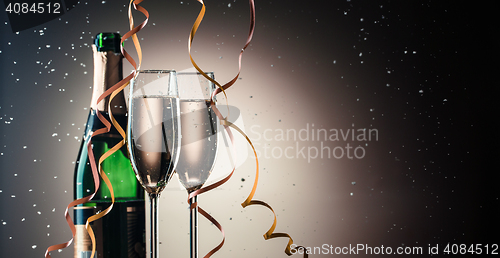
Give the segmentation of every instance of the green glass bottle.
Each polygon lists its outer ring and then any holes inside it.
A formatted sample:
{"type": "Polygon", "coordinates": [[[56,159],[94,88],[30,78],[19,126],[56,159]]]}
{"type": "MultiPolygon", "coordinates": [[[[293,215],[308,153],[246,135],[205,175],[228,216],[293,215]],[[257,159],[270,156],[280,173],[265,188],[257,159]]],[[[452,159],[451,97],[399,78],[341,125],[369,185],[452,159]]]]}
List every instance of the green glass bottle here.
{"type": "MultiPolygon", "coordinates": [[[[115,198],[115,205],[109,214],[91,224],[96,237],[96,257],[103,258],[145,257],[145,212],[144,191],[138,182],[132,169],[125,144],[121,149],[110,155],[101,165],[112,184],[115,198]]],[[[105,127],[96,115],[98,111],[108,119],[108,111],[109,96],[96,105],[96,101],[104,92],[122,79],[122,63],[123,57],[120,53],[120,35],[116,33],[99,33],[96,37],[93,45],[94,73],[93,90],[91,107],[76,164],[74,180],[74,198],[79,199],[94,193],[94,182],[88,156],[87,145],[93,132],[98,129],[105,127]]],[[[75,248],[74,258],[85,258],[90,257],[92,249],[90,238],[84,226],[88,217],[107,208],[111,203],[110,191],[102,179],[97,193],[91,202],[75,207],[74,212],[74,220],[77,231],[74,244],[75,248]]],[[[96,159],[96,166],[101,156],[122,140],[121,136],[113,126],[110,132],[92,137],[93,152],[96,159]]],[[[127,109],[123,91],[114,97],[110,106],[113,115],[124,130],[126,130],[127,120],[127,109]]]]}

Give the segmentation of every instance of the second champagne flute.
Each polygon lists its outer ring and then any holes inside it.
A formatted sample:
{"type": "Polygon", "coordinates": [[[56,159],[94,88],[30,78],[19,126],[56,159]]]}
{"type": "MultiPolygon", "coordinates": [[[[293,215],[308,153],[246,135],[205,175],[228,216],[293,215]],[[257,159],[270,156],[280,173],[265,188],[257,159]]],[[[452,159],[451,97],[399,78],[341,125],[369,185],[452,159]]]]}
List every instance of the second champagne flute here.
{"type": "MultiPolygon", "coordinates": [[[[181,120],[182,142],[181,154],[176,168],[176,172],[182,185],[185,187],[189,194],[201,188],[208,178],[214,166],[217,150],[217,118],[211,106],[211,97],[216,85],[206,78],[201,73],[193,72],[178,72],[177,77],[179,91],[181,120]]],[[[197,220],[198,210],[195,208],[190,210],[190,258],[198,258],[198,245],[197,220]]],[[[197,202],[197,196],[190,199],[190,205],[197,202]]],[[[206,75],[213,79],[214,73],[210,72],[206,75]]]]}
{"type": "Polygon", "coordinates": [[[176,72],[171,70],[140,70],[131,84],[129,100],[129,120],[127,130],[127,144],[133,169],[139,182],[149,195],[150,203],[150,236],[149,240],[150,246],[149,257],[158,258],[158,250],[157,203],[159,195],[170,179],[174,171],[180,153],[180,136],[181,130],[178,91],[176,81],[176,72]]]}

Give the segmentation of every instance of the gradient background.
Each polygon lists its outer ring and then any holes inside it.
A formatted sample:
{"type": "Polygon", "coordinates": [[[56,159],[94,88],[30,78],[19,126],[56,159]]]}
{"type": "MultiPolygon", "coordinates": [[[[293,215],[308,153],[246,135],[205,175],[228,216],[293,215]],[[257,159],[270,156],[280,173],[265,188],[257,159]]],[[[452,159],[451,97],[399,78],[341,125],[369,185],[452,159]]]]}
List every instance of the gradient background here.
{"type": "MultiPolygon", "coordinates": [[[[378,142],[324,142],[331,147],[362,144],[366,151],[364,159],[304,158],[260,158],[261,177],[255,198],[269,203],[279,216],[276,232],[289,232],[296,244],[313,247],[325,244],[342,247],[352,245],[424,247],[451,244],[500,244],[499,235],[498,144],[496,124],[498,85],[493,80],[498,58],[497,22],[493,15],[494,4],[469,5],[462,1],[256,1],[256,35],[244,55],[241,79],[227,91],[229,104],[240,109],[245,129],[262,154],[265,147],[282,149],[296,145],[294,141],[273,141],[257,140],[266,129],[303,129],[314,124],[315,129],[378,129],[378,142]]],[[[96,33],[106,31],[128,32],[127,1],[82,1],[66,14],[46,23],[15,33],[4,10],[0,14],[0,257],[42,257],[48,246],[64,242],[71,237],[63,216],[65,207],[72,199],[72,185],[74,165],[90,103],[92,78],[92,57],[90,45],[96,33]]],[[[240,205],[250,192],[255,173],[255,160],[249,155],[226,185],[199,198],[200,205],[218,219],[226,231],[226,244],[215,257],[287,257],[283,251],[288,240],[283,238],[265,241],[262,236],[272,224],[272,213],[264,207],[254,206],[243,209],[240,205]]],[[[237,72],[237,58],[248,33],[249,9],[246,0],[206,1],[207,13],[193,44],[193,57],[205,71],[214,71],[220,83],[232,79],[237,72]]],[[[183,70],[192,67],[186,51],[189,31],[201,7],[197,1],[162,1],[146,0],[142,4],[152,15],[148,25],[139,34],[144,53],[143,68],[183,70]]],[[[188,212],[185,193],[172,181],[161,199],[162,254],[177,257],[188,257],[188,212]]],[[[200,251],[203,255],[220,242],[220,232],[200,218],[200,251]]],[[[300,146],[320,148],[320,141],[299,141],[300,146]]],[[[72,257],[71,246],[60,253],[53,252],[53,257],[72,257]]],[[[142,22],[144,16],[136,11],[136,24],[142,22]]],[[[130,41],[125,46],[136,57],[130,41]]]]}

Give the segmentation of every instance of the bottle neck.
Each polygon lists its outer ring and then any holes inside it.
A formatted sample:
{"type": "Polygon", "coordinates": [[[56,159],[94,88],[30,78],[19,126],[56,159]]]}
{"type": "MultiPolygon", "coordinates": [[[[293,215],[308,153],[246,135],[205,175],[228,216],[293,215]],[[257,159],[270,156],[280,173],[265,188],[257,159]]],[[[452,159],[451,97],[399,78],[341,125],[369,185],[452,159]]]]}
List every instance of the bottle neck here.
{"type": "Polygon", "coordinates": [[[122,91],[113,98],[112,102],[108,107],[110,96],[109,96],[97,103],[98,98],[107,90],[123,79],[122,66],[123,55],[117,54],[112,51],[100,52],[95,45],[92,44],[94,65],[93,87],[92,100],[90,105],[93,110],[100,111],[109,112],[109,108],[110,107],[113,114],[125,114],[127,111],[125,99],[123,91],[122,91]]]}

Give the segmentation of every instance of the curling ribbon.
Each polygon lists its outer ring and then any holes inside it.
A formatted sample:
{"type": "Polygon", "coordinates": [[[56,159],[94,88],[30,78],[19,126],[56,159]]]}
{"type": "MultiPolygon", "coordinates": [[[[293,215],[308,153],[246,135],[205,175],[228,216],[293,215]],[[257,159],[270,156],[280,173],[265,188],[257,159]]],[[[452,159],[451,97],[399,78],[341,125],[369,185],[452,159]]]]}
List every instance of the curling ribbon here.
{"type": "MultiPolygon", "coordinates": [[[[98,103],[111,94],[110,101],[121,91],[128,85],[135,75],[135,70],[137,70],[142,61],[142,52],[136,34],[139,31],[146,25],[149,18],[149,14],[147,10],[137,5],[143,0],[130,0],[128,16],[129,16],[130,31],[125,34],[121,40],[121,51],[123,55],[134,67],[134,71],[128,76],[107,90],[98,98],[97,103],[98,103]],[[123,48],[123,41],[131,36],[138,54],[139,62],[138,68],[135,62],[123,48]],[[133,18],[131,12],[131,5],[137,10],[144,14],[147,18],[138,26],[134,28],[133,18]]],[[[87,221],[85,225],[92,241],[92,251],[91,258],[95,256],[95,237],[92,229],[88,224],[108,214],[112,208],[114,203],[114,193],[111,183],[100,166],[105,159],[118,150],[125,144],[125,133],[113,116],[110,107],[108,106],[110,119],[117,130],[123,138],[120,142],[100,157],[99,162],[100,174],[110,191],[112,202],[110,206],[101,213],[91,216],[87,221]]],[[[45,258],[51,258],[49,252],[68,247],[73,241],[76,234],[76,229],[69,213],[70,208],[90,201],[95,195],[100,185],[99,175],[96,166],[90,138],[87,148],[94,181],[95,191],[90,195],[72,202],[68,205],[65,211],[65,218],[72,232],[72,238],[67,242],[48,247],[45,253],[45,258]]],[[[111,124],[97,111],[98,117],[106,127],[99,129],[92,133],[91,138],[97,135],[109,132],[111,128],[111,124]]]]}
{"type": "MultiPolygon", "coordinates": [[[[108,104],[109,116],[113,124],[122,137],[121,141],[104,154],[103,154],[99,160],[100,175],[103,179],[110,190],[112,202],[110,206],[101,212],[88,218],[86,224],[86,228],[92,241],[92,251],[91,258],[94,257],[96,248],[95,237],[92,229],[88,224],[103,217],[109,213],[113,207],[114,203],[114,193],[110,182],[101,167],[102,162],[112,154],[125,145],[125,141],[126,135],[123,129],[115,119],[112,113],[110,104],[113,98],[127,86],[134,77],[138,68],[142,61],[142,53],[136,33],[142,29],[146,25],[149,18],[149,14],[147,10],[137,5],[144,0],[131,0],[129,4],[129,9],[128,13],[129,19],[130,31],[123,36],[121,40],[121,51],[123,55],[131,64],[134,68],[133,72],[105,92],[98,98],[97,103],[98,103],[111,94],[111,96],[108,104]],[[135,62],[129,54],[123,49],[123,43],[128,37],[132,37],[135,46],[138,54],[139,62],[139,66],[137,66],[135,62]],[[134,25],[131,8],[133,4],[135,9],[143,13],[147,18],[138,26],[134,28],[134,25]]],[[[104,117],[99,116],[98,112],[98,117],[103,121],[104,117]]],[[[107,126],[107,131],[110,132],[110,126],[107,126]]]]}
{"type": "MultiPolygon", "coordinates": [[[[250,27],[247,40],[239,55],[239,69],[237,75],[229,82],[222,86],[216,81],[209,77],[195,62],[191,54],[191,45],[197,30],[203,19],[205,12],[205,5],[203,0],[196,0],[202,4],[202,8],[191,30],[188,43],[188,51],[190,59],[194,67],[206,78],[218,86],[212,95],[211,104],[212,108],[224,127],[231,141],[233,153],[234,153],[234,139],[230,127],[239,132],[245,138],[252,148],[256,159],[256,176],[252,190],[246,200],[241,204],[243,208],[253,205],[258,205],[265,206],[273,212],[274,216],[274,221],[272,226],[264,235],[265,240],[281,237],[287,237],[289,240],[285,250],[286,255],[293,255],[292,250],[296,251],[300,249],[305,249],[302,245],[292,249],[293,240],[289,234],[285,233],[274,233],[277,223],[276,214],[270,205],[262,201],[252,199],[255,193],[258,184],[259,168],[257,153],[249,137],[238,127],[224,118],[215,105],[214,97],[221,92],[225,95],[227,103],[227,97],[225,90],[234,84],[237,80],[241,71],[241,62],[243,53],[252,40],[255,27],[255,5],[254,0],[249,0],[250,8],[250,27]]],[[[225,234],[220,224],[211,216],[195,203],[192,203],[190,208],[193,209],[198,206],[200,213],[215,225],[221,231],[223,238],[220,244],[209,252],[204,258],[208,258],[220,249],[224,243],[225,239],[225,234]]],[[[211,190],[227,182],[233,175],[235,168],[234,166],[231,173],[223,179],[215,183],[192,192],[188,197],[188,204],[193,197],[211,190]]],[[[307,252],[304,252],[304,257],[308,257],[307,252]]]]}

